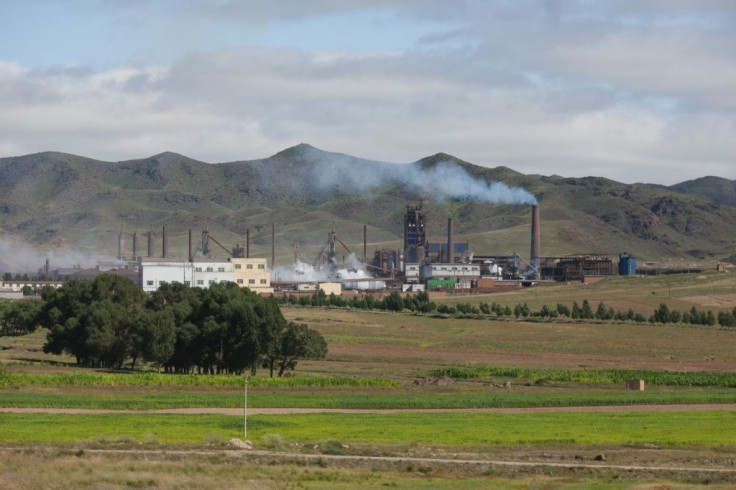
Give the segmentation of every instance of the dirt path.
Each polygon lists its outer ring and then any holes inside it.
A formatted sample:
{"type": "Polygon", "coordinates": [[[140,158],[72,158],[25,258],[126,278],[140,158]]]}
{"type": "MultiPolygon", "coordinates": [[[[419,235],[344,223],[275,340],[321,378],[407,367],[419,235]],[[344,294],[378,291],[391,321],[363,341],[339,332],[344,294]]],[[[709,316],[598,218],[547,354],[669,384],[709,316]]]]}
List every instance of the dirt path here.
{"type": "MultiPolygon", "coordinates": [[[[308,461],[359,461],[415,463],[430,464],[475,465],[502,466],[522,468],[537,468],[541,467],[575,469],[585,469],[590,471],[603,470],[614,470],[630,472],[645,472],[668,473],[674,472],[695,473],[707,473],[732,475],[736,473],[736,469],[730,468],[702,467],[690,466],[620,465],[601,463],[581,463],[517,461],[482,459],[438,458],[403,456],[372,456],[350,455],[308,454],[303,453],[237,450],[173,450],[169,449],[162,451],[137,449],[133,450],[119,449],[85,449],[83,453],[106,455],[134,455],[138,457],[144,455],[155,457],[163,454],[183,456],[199,456],[210,457],[214,454],[220,454],[232,458],[267,457],[308,461]]],[[[0,452],[27,452],[29,447],[9,447],[0,448],[0,452]]]]}
{"type": "MultiPolygon", "coordinates": [[[[736,410],[736,404],[678,404],[674,405],[633,405],[546,407],[510,408],[414,409],[342,409],[320,408],[248,408],[248,415],[275,415],[321,413],[385,414],[402,413],[445,413],[449,412],[462,413],[504,413],[511,414],[553,412],[647,412],[736,410]]],[[[77,414],[106,414],[110,413],[131,414],[186,414],[190,415],[205,414],[240,415],[244,412],[243,408],[181,408],[146,410],[115,410],[103,409],[12,407],[0,407],[0,412],[13,413],[77,414]]]]}

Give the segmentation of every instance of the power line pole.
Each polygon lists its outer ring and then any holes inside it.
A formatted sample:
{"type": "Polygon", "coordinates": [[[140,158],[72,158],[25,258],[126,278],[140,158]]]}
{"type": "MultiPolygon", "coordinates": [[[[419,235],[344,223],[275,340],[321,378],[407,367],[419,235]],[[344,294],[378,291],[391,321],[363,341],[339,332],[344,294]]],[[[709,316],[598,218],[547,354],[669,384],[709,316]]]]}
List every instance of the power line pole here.
{"type": "Polygon", "coordinates": [[[248,384],[247,367],[244,376],[244,439],[247,439],[247,392],[248,384]]]}

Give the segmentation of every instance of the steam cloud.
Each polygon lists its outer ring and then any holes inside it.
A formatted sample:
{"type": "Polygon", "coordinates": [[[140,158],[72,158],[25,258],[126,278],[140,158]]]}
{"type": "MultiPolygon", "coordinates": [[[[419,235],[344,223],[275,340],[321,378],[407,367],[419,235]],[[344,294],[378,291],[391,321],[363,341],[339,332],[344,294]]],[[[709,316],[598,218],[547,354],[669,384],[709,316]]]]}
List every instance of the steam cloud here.
{"type": "Polygon", "coordinates": [[[423,170],[418,162],[406,165],[362,160],[346,155],[332,154],[304,145],[302,156],[311,164],[297,171],[300,178],[296,186],[313,185],[320,189],[328,190],[337,187],[347,191],[370,192],[388,184],[397,184],[405,186],[409,191],[440,202],[447,199],[474,200],[495,204],[531,205],[537,204],[536,198],[529,192],[521,188],[509,186],[501,182],[487,182],[471,175],[463,168],[450,161],[441,162],[431,169],[423,170]]]}
{"type": "Polygon", "coordinates": [[[51,269],[78,267],[85,268],[93,268],[100,262],[119,262],[116,258],[101,254],[93,254],[65,247],[53,249],[46,253],[35,249],[30,245],[21,241],[5,239],[0,239],[0,272],[23,273],[34,274],[45,267],[45,259],[49,258],[51,269]]]}
{"type": "Polygon", "coordinates": [[[380,280],[368,281],[350,282],[361,279],[372,279],[372,276],[366,271],[361,263],[357,259],[353,253],[346,260],[344,267],[333,272],[326,269],[318,270],[311,265],[302,261],[298,260],[293,264],[287,265],[277,265],[271,272],[272,281],[295,282],[340,282],[356,289],[376,289],[385,287],[385,282],[380,280]]]}

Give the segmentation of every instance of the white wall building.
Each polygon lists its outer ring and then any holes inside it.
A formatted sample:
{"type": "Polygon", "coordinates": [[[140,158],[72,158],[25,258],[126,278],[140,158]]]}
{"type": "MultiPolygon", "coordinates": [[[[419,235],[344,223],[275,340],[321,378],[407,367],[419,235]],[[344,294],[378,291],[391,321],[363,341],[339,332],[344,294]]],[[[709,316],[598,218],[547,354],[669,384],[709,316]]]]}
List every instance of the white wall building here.
{"type": "Polygon", "coordinates": [[[445,263],[430,263],[421,266],[421,275],[425,280],[433,278],[439,279],[450,278],[473,278],[480,277],[480,265],[476,264],[458,263],[453,264],[445,263]]]}
{"type": "Polygon", "coordinates": [[[234,282],[242,287],[247,287],[257,293],[273,293],[270,281],[270,272],[265,258],[243,258],[221,259],[196,258],[191,263],[185,259],[169,258],[141,258],[139,273],[140,284],[145,292],[155,292],[162,284],[179,283],[194,287],[206,288],[216,283],[234,282]]]}
{"type": "Polygon", "coordinates": [[[169,283],[181,283],[189,286],[206,288],[215,283],[234,282],[232,262],[222,259],[195,259],[191,262],[184,259],[166,258],[142,258],[139,274],[140,278],[140,283],[144,291],[149,292],[156,291],[161,285],[169,283]]]}

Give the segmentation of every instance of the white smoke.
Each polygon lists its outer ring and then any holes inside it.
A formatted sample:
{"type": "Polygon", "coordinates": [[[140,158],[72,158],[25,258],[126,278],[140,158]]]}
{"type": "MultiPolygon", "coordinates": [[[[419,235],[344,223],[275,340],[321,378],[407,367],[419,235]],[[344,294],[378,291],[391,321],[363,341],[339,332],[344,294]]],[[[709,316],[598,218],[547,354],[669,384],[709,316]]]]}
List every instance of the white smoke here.
{"type": "Polygon", "coordinates": [[[304,145],[301,150],[303,157],[312,164],[297,171],[300,177],[295,185],[299,186],[312,185],[319,189],[328,190],[338,187],[345,191],[368,192],[374,191],[387,184],[396,184],[404,186],[410,191],[439,202],[449,199],[466,200],[474,200],[495,204],[507,204],[524,205],[537,204],[536,198],[529,192],[522,188],[509,186],[501,182],[489,182],[472,176],[462,167],[452,161],[444,161],[429,169],[422,169],[419,162],[408,164],[396,164],[364,160],[346,155],[329,153],[304,145]]]}
{"type": "Polygon", "coordinates": [[[75,267],[90,268],[96,267],[100,262],[124,264],[116,258],[101,254],[95,254],[70,248],[64,246],[52,249],[46,252],[35,249],[31,245],[19,240],[0,238],[0,272],[6,273],[35,274],[44,268],[47,257],[51,270],[62,268],[71,268],[75,267]]]}
{"type": "Polygon", "coordinates": [[[350,254],[345,263],[332,270],[328,268],[318,269],[308,263],[298,260],[294,264],[284,265],[278,265],[272,269],[271,274],[272,281],[284,282],[303,283],[340,282],[344,287],[354,289],[381,289],[386,287],[385,282],[379,280],[365,281],[373,278],[366,270],[354,254],[350,254]]]}
{"type": "MultiPolygon", "coordinates": [[[[419,170],[412,166],[415,170],[413,177],[400,182],[418,193],[430,196],[439,202],[447,199],[476,200],[493,204],[537,204],[536,198],[530,193],[524,189],[516,187],[510,187],[501,182],[493,182],[487,183],[468,174],[466,170],[452,162],[442,162],[432,169],[424,171],[419,170]]],[[[405,172],[401,172],[403,178],[405,172]]]]}

